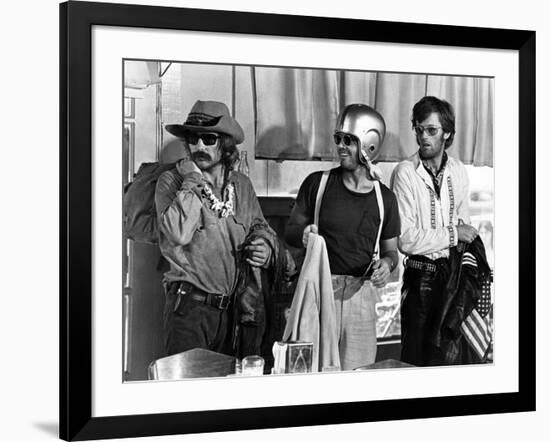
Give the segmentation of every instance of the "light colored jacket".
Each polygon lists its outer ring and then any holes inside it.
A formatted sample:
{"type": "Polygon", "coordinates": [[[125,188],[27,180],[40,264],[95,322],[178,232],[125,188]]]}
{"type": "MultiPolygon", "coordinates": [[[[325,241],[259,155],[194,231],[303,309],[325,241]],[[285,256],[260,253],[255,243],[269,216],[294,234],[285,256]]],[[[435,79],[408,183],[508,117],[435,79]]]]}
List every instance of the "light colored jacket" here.
{"type": "Polygon", "coordinates": [[[391,188],[397,198],[401,223],[401,235],[398,241],[400,251],[406,255],[424,255],[431,259],[436,259],[449,256],[449,248],[458,245],[457,227],[460,218],[466,224],[470,224],[469,207],[469,181],[467,171],[461,162],[449,156],[444,172],[439,198],[436,194],[432,180],[417,154],[397,165],[392,175],[391,188]]]}
{"type": "Polygon", "coordinates": [[[321,371],[323,367],[333,366],[340,367],[334,300],[330,270],[325,241],[319,234],[310,233],[306,254],[294,295],[290,313],[283,336],[284,341],[291,340],[308,341],[313,343],[312,372],[321,371]]]}

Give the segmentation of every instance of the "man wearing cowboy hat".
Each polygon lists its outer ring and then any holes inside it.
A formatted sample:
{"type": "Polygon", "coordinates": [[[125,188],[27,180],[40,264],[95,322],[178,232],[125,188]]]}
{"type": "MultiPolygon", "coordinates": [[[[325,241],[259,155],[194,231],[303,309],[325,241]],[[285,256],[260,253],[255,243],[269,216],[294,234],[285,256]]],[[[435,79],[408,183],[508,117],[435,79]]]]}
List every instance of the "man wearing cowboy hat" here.
{"type": "Polygon", "coordinates": [[[455,131],[455,113],[449,102],[427,95],[414,105],[411,120],[419,150],[412,157],[400,163],[395,169],[392,176],[392,189],[397,197],[402,225],[402,232],[398,242],[400,251],[407,256],[403,278],[401,317],[402,360],[413,365],[438,365],[442,362],[439,350],[431,343],[431,331],[434,326],[444,290],[450,275],[449,251],[461,241],[471,243],[477,235],[476,229],[470,225],[468,174],[463,164],[458,160],[447,155],[446,150],[453,142],[455,131]]]}
{"type": "Polygon", "coordinates": [[[376,354],[376,331],[375,294],[372,287],[384,287],[397,263],[397,238],[400,232],[399,216],[395,196],[386,186],[380,183],[381,171],[372,162],[380,151],[385,134],[385,123],[381,115],[374,109],[364,104],[352,104],[344,107],[337,120],[333,136],[341,166],[326,172],[316,172],[308,176],[301,186],[285,232],[285,237],[288,243],[297,247],[306,247],[311,233],[322,235],[325,240],[332,279],[336,316],[340,365],[343,370],[351,370],[374,362],[376,354]]]}
{"type": "Polygon", "coordinates": [[[236,146],[244,141],[244,134],[240,124],[230,115],[226,104],[213,101],[196,101],[184,124],[169,124],[165,129],[183,141],[185,152],[175,169],[164,172],[159,178],[156,189],[155,201],[159,226],[159,243],[162,254],[170,264],[170,270],[165,274],[166,300],[164,316],[167,354],[174,354],[194,348],[203,348],[222,353],[232,353],[231,343],[232,317],[227,308],[232,304],[238,280],[239,261],[244,258],[249,265],[257,267],[268,265],[271,254],[270,232],[249,178],[231,169],[239,155],[236,146]],[[242,245],[252,228],[257,234],[255,240],[247,243],[242,257],[242,245]]]}

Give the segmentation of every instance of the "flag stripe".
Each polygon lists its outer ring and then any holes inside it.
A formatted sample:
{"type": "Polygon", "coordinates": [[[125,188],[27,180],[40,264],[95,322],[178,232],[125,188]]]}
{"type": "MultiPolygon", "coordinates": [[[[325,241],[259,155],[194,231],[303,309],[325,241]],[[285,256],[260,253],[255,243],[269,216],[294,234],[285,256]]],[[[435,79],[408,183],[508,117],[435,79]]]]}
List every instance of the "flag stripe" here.
{"type": "Polygon", "coordinates": [[[484,347],[489,341],[488,337],[486,334],[480,333],[480,330],[470,321],[466,321],[464,324],[465,329],[467,330],[471,337],[473,339],[482,347],[484,347]]]}
{"type": "Polygon", "coordinates": [[[477,340],[471,335],[469,330],[464,327],[463,326],[462,331],[467,340],[470,345],[480,357],[483,357],[482,353],[484,353],[479,344],[477,340]]]}
{"type": "Polygon", "coordinates": [[[475,335],[481,343],[488,342],[490,341],[490,337],[487,328],[487,324],[484,323],[482,327],[477,324],[472,318],[468,318],[465,324],[471,332],[475,334],[475,335]]]}
{"type": "Polygon", "coordinates": [[[488,347],[488,342],[481,342],[478,337],[467,328],[465,326],[462,331],[469,344],[475,351],[479,356],[482,359],[488,347]]]}
{"type": "Polygon", "coordinates": [[[486,342],[485,336],[483,336],[480,332],[479,334],[479,330],[472,321],[468,320],[464,323],[464,328],[468,333],[469,336],[471,340],[475,342],[478,346],[483,347],[485,342],[486,342]]]}
{"type": "Polygon", "coordinates": [[[473,323],[477,328],[480,335],[482,334],[485,339],[489,339],[488,332],[488,326],[485,320],[479,315],[478,311],[474,309],[469,317],[471,317],[471,319],[473,323]]]}
{"type": "MultiPolygon", "coordinates": [[[[461,331],[465,339],[482,360],[486,355],[492,341],[492,336],[491,319],[488,314],[491,310],[491,280],[482,275],[478,275],[480,283],[480,297],[474,301],[474,307],[470,314],[465,318],[460,326],[461,331]]],[[[477,259],[472,253],[468,252],[463,254],[461,265],[476,268],[478,267],[477,259]]]]}
{"type": "Polygon", "coordinates": [[[463,265],[470,265],[474,267],[477,267],[477,261],[475,257],[470,253],[469,254],[468,252],[463,255],[462,264],[463,265]]]}
{"type": "Polygon", "coordinates": [[[461,330],[469,343],[474,349],[481,359],[483,358],[491,342],[491,334],[488,327],[488,320],[481,317],[478,312],[474,309],[461,325],[461,330]]]}

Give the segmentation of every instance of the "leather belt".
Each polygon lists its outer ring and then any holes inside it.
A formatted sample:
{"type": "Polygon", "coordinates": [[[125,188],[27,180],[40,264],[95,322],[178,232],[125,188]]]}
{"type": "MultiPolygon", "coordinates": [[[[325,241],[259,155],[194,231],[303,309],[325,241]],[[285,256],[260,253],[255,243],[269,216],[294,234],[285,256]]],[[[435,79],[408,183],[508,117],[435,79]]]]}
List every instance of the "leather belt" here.
{"type": "Polygon", "coordinates": [[[225,310],[228,308],[230,301],[230,296],[226,294],[214,294],[208,293],[186,282],[174,282],[170,290],[175,292],[175,294],[182,296],[188,296],[192,299],[217,308],[221,310],[225,310]]]}
{"type": "Polygon", "coordinates": [[[411,257],[406,259],[405,263],[405,267],[431,273],[435,273],[437,270],[437,265],[433,262],[427,262],[423,260],[419,260],[411,257]]]}

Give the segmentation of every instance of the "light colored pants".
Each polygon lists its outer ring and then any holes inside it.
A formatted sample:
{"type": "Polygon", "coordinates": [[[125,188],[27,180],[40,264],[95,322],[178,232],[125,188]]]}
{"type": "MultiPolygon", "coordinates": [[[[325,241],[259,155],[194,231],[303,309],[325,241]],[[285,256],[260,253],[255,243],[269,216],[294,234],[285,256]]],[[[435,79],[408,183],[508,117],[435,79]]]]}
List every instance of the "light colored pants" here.
{"type": "Polygon", "coordinates": [[[334,293],[337,331],[339,339],[339,351],[342,370],[352,370],[358,367],[374,363],[376,355],[376,325],[375,296],[374,289],[370,281],[364,281],[362,278],[342,275],[332,275],[332,285],[334,293]]]}

